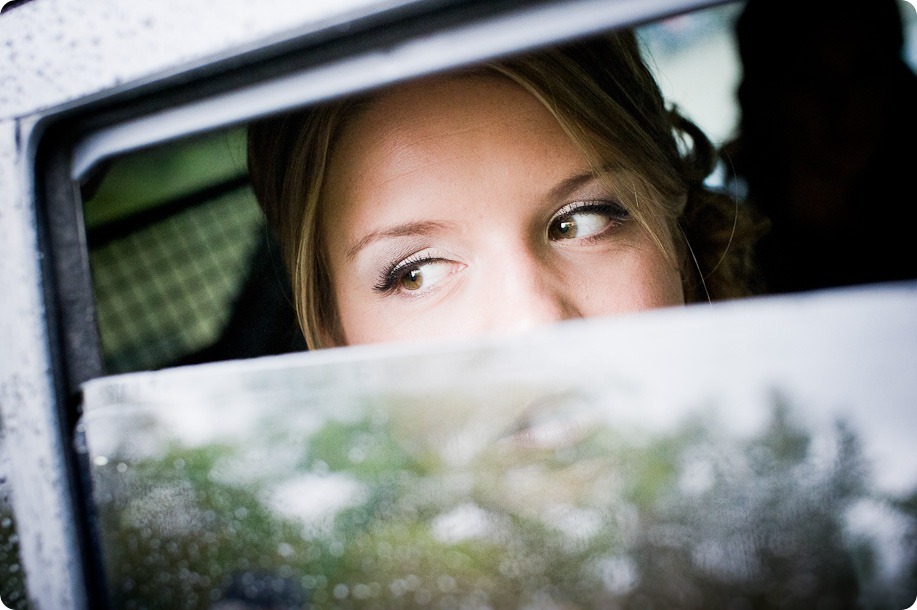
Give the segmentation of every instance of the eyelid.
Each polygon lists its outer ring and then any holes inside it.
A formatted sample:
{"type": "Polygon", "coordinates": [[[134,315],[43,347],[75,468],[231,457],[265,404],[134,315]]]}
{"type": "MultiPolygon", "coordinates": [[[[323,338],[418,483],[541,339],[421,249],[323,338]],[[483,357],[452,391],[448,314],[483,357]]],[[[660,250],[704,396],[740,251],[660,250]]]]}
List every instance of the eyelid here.
{"type": "Polygon", "coordinates": [[[404,259],[398,263],[390,267],[387,275],[392,275],[397,274],[410,268],[418,267],[424,264],[443,260],[442,258],[435,256],[414,254],[404,259]]]}
{"type": "Polygon", "coordinates": [[[604,199],[593,198],[574,201],[566,204],[556,211],[549,220],[549,224],[560,217],[574,213],[583,210],[607,208],[614,208],[624,215],[629,213],[627,209],[615,200],[610,198],[604,199]]]}
{"type": "Polygon", "coordinates": [[[423,254],[424,250],[420,250],[406,256],[401,255],[385,266],[379,276],[378,280],[374,286],[374,290],[381,292],[389,292],[392,288],[392,282],[396,275],[406,267],[415,265],[437,258],[429,255],[423,254]]]}
{"type": "MultiPolygon", "coordinates": [[[[591,199],[574,201],[563,206],[549,220],[545,229],[547,239],[553,242],[575,240],[571,243],[583,244],[599,242],[615,228],[619,227],[630,219],[629,211],[623,206],[613,199],[591,199]],[[555,234],[556,226],[566,218],[573,218],[578,215],[591,215],[605,219],[602,227],[594,227],[583,235],[566,235],[564,230],[555,234]]],[[[572,226],[579,226],[578,221],[572,226]]]]}

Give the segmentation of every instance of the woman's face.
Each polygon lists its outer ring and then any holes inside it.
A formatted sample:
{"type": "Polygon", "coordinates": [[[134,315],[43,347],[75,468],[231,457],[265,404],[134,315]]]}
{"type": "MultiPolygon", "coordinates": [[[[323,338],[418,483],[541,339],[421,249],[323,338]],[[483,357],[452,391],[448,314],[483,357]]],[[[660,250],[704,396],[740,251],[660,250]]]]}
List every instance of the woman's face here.
{"type": "MultiPolygon", "coordinates": [[[[521,87],[497,76],[467,76],[433,78],[400,86],[378,95],[344,128],[330,158],[319,225],[344,344],[476,335],[517,330],[563,319],[608,315],[684,303],[680,276],[646,232],[604,184],[545,107],[521,87]]],[[[634,191],[622,184],[621,193],[634,191]]]]}

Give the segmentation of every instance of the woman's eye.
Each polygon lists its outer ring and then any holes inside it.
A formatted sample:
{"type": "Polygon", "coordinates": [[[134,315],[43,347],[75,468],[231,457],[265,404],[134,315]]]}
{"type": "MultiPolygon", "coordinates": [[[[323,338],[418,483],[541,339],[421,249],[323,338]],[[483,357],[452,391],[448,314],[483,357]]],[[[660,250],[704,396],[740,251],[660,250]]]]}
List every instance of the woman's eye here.
{"type": "Polygon", "coordinates": [[[430,288],[455,271],[455,264],[451,262],[442,260],[433,260],[414,265],[404,270],[400,280],[400,287],[408,291],[416,291],[430,288]]]}
{"type": "Polygon", "coordinates": [[[429,259],[415,262],[408,262],[394,268],[386,274],[382,282],[375,287],[377,291],[389,293],[402,291],[412,293],[420,293],[433,287],[441,281],[459,269],[459,263],[443,259],[429,259]]]}
{"type": "Polygon", "coordinates": [[[619,223],[627,219],[627,212],[619,206],[612,204],[589,204],[566,211],[562,210],[552,219],[548,229],[548,237],[553,241],[589,238],[601,233],[611,225],[619,223]]]}

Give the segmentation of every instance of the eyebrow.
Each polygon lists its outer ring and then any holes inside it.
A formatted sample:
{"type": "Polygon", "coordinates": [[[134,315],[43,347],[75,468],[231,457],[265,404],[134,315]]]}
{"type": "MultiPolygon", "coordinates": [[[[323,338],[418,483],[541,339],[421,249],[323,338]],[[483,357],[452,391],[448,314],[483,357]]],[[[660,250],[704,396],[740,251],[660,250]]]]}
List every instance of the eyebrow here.
{"type": "Polygon", "coordinates": [[[376,231],[373,231],[363,237],[355,244],[348,249],[346,256],[348,260],[352,260],[359,252],[372,243],[382,239],[409,236],[424,236],[441,232],[452,227],[452,223],[448,223],[433,221],[416,221],[402,224],[376,231]]]}
{"type": "MultiPolygon", "coordinates": [[[[547,199],[552,200],[557,200],[566,198],[573,192],[584,185],[600,177],[594,172],[590,170],[582,173],[565,179],[553,187],[547,194],[547,199]]],[[[603,168],[603,174],[609,171],[603,168]]]]}

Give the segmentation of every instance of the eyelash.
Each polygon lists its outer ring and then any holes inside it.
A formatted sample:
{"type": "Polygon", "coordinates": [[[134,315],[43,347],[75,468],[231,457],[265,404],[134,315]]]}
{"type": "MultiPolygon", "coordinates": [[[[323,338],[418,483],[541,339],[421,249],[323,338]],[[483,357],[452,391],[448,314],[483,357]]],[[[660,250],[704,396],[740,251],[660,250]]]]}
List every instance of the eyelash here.
{"type": "Polygon", "coordinates": [[[391,294],[396,292],[407,271],[420,265],[425,263],[445,261],[445,259],[433,256],[415,254],[407,258],[391,264],[383,271],[374,287],[374,291],[384,294],[391,294]]]}

